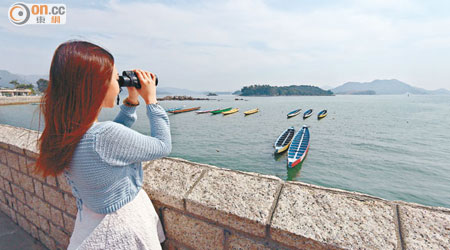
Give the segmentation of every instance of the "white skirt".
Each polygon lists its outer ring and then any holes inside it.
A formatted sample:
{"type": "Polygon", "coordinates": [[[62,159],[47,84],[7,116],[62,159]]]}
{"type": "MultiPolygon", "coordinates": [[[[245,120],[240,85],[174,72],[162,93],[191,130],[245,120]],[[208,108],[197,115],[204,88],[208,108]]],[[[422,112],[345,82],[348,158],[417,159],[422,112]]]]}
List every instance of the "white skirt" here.
{"type": "Polygon", "coordinates": [[[144,189],[141,188],[137,195],[133,200],[114,212],[107,214],[99,214],[94,212],[83,205],[82,214],[82,221],[79,220],[80,215],[80,211],[78,211],[73,233],[70,239],[68,250],[79,249],[79,250],[90,249],[115,249],[119,250],[124,249],[141,249],[146,250],[161,249],[161,244],[165,239],[165,237],[161,223],[152,203],[144,189]]]}

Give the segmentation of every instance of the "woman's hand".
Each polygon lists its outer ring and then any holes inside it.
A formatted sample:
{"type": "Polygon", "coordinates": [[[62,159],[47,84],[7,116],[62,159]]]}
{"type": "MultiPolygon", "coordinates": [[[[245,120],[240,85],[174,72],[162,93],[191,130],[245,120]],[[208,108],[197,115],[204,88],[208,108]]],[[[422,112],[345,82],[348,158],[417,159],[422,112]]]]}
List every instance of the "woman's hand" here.
{"type": "Polygon", "coordinates": [[[139,93],[135,87],[127,87],[128,93],[128,99],[131,103],[136,104],[138,103],[139,95],[139,93]]]}
{"type": "Polygon", "coordinates": [[[147,71],[145,71],[138,69],[134,69],[136,70],[133,70],[137,75],[141,84],[141,88],[136,90],[142,97],[146,103],[147,104],[153,104],[157,103],[156,94],[156,88],[155,79],[156,79],[155,75],[147,71]]]}

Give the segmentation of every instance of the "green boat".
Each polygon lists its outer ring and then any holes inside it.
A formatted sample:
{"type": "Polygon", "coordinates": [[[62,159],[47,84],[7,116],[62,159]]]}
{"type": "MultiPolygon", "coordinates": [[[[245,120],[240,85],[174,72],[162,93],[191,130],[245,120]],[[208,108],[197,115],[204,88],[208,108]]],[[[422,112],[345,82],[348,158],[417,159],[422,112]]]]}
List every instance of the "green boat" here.
{"type": "Polygon", "coordinates": [[[233,108],[231,107],[227,108],[214,111],[211,111],[212,114],[219,114],[223,112],[229,111],[233,108]]]}

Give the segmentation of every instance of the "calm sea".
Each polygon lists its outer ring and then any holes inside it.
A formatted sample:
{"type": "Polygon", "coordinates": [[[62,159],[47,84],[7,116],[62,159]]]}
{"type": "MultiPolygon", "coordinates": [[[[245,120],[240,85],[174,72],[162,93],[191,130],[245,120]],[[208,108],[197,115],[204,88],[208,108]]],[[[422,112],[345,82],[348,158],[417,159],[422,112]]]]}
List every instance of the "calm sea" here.
{"type": "MultiPolygon", "coordinates": [[[[201,110],[228,107],[238,107],[240,112],[228,116],[190,113],[170,115],[173,148],[171,156],[232,169],[274,175],[286,180],[292,180],[365,193],[391,200],[401,200],[435,206],[450,207],[450,96],[428,96],[391,96],[271,97],[244,97],[244,101],[234,101],[235,96],[218,96],[209,101],[165,101],[160,104],[167,109],[182,106],[188,107],[201,106],[201,110]],[[300,129],[303,124],[310,125],[311,143],[309,154],[303,164],[292,169],[286,167],[286,154],[275,157],[273,145],[280,133],[290,126],[300,129]],[[314,109],[314,115],[304,121],[302,115],[286,120],[286,113],[297,108],[314,109]],[[317,120],[317,112],[327,108],[329,115],[321,121],[317,120]],[[243,111],[259,107],[259,113],[245,117],[243,111]]],[[[38,130],[38,105],[25,105],[0,106],[0,123],[38,130]]],[[[151,134],[145,108],[142,104],[138,109],[138,119],[132,128],[144,134],[151,134]]],[[[99,121],[113,120],[119,109],[116,108],[102,110],[99,121]]]]}

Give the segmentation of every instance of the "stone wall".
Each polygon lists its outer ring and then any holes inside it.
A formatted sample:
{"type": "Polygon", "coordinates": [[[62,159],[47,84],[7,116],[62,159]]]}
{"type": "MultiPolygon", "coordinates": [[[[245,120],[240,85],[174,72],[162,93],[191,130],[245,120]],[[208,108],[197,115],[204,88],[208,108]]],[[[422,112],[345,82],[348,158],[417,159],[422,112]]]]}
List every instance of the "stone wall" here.
{"type": "Polygon", "coordinates": [[[13,97],[0,96],[0,105],[7,105],[20,104],[35,103],[39,103],[41,99],[41,96],[11,96],[13,97]]]}
{"type": "MultiPolygon", "coordinates": [[[[167,239],[165,249],[344,249],[348,248],[377,249],[447,249],[450,245],[450,209],[424,206],[416,204],[397,201],[389,201],[363,194],[328,188],[297,182],[286,182],[277,177],[230,170],[174,158],[165,158],[143,163],[145,175],[144,188],[149,195],[162,221],[167,239]]],[[[51,249],[64,248],[68,243],[76,213],[75,201],[63,177],[42,179],[30,171],[38,152],[35,147],[37,132],[0,124],[0,208],[24,229],[51,249]]]]}

